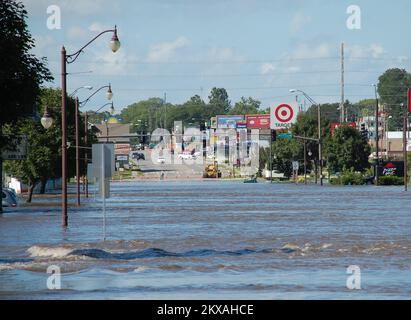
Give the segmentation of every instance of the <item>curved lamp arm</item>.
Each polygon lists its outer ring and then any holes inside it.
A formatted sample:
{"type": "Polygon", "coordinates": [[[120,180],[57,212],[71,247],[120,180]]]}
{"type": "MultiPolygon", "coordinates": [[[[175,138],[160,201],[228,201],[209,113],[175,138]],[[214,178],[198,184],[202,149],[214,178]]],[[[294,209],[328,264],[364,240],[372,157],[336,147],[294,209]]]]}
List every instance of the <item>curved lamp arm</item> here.
{"type": "Polygon", "coordinates": [[[97,110],[95,112],[97,113],[105,107],[109,105],[113,106],[112,107],[112,110],[114,110],[114,107],[113,102],[109,102],[111,103],[107,103],[101,107],[97,110]]]}
{"type": "Polygon", "coordinates": [[[112,29],[106,30],[100,33],[92,39],[85,45],[76,52],[72,54],[68,55],[66,55],[66,62],[69,64],[73,63],[76,60],[86,47],[87,47],[98,38],[103,34],[112,32],[113,34],[112,42],[113,41],[118,41],[117,30],[117,29],[116,25],[114,29],[112,29]]]}
{"type": "Polygon", "coordinates": [[[295,90],[296,92],[300,92],[302,94],[314,105],[318,105],[318,103],[313,100],[310,96],[303,91],[301,90],[295,90]]]}
{"type": "Polygon", "coordinates": [[[110,89],[109,90],[110,93],[111,91],[111,84],[108,85],[104,86],[103,86],[98,89],[94,92],[86,99],[79,104],[81,107],[85,106],[94,95],[95,95],[100,91],[106,88],[110,89]]]}

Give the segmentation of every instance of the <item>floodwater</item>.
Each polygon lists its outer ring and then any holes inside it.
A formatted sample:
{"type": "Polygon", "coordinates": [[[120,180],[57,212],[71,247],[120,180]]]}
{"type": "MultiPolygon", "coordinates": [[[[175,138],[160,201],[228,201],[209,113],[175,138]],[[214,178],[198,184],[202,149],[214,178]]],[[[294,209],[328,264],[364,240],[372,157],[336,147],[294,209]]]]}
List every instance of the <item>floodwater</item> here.
{"type": "MultiPolygon", "coordinates": [[[[235,182],[198,181],[194,182],[133,182],[112,184],[112,198],[107,201],[106,241],[103,241],[102,201],[92,196],[79,208],[69,207],[69,228],[65,232],[60,226],[60,209],[56,206],[35,209],[22,208],[4,213],[0,218],[0,299],[411,299],[411,193],[404,193],[400,187],[342,187],[264,183],[246,184],[235,182]],[[47,269],[51,264],[61,268],[61,290],[47,289],[47,269]],[[354,284],[361,285],[361,290],[348,290],[347,285],[347,266],[359,266],[361,273],[354,284]]],[[[50,198],[50,204],[59,202],[59,198],[50,198]]]]}

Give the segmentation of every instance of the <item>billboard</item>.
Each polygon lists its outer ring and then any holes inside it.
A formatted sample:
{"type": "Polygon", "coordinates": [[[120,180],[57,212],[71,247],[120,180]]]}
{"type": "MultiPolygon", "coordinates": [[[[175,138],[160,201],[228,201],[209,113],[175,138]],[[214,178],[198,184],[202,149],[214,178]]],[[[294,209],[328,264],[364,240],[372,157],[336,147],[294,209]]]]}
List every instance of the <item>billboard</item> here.
{"type": "Polygon", "coordinates": [[[228,129],[236,129],[237,127],[237,122],[243,122],[244,120],[244,116],[240,115],[220,115],[218,116],[217,117],[217,128],[228,129]]]}
{"type": "Polygon", "coordinates": [[[247,115],[246,117],[247,127],[251,129],[270,129],[270,115],[268,114],[265,114],[261,115],[247,115]]]}
{"type": "Polygon", "coordinates": [[[247,129],[247,122],[237,122],[237,129],[247,129]]]}
{"type": "Polygon", "coordinates": [[[379,176],[390,176],[403,177],[404,173],[404,162],[402,161],[390,161],[386,162],[383,162],[381,166],[379,166],[379,176]]]}

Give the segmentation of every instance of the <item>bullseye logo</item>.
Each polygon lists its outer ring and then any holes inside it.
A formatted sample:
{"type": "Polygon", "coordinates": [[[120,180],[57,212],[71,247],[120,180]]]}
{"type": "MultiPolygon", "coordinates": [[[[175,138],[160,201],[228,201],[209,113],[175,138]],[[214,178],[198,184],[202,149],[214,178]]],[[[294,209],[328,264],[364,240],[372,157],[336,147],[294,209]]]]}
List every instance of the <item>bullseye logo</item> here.
{"type": "Polygon", "coordinates": [[[276,118],[281,122],[286,123],[292,120],[293,116],[294,116],[294,112],[291,106],[286,104],[281,104],[276,108],[275,113],[276,118]]]}
{"type": "Polygon", "coordinates": [[[286,128],[290,127],[293,122],[295,121],[296,117],[296,112],[294,108],[289,104],[284,103],[272,108],[271,109],[271,129],[275,129],[286,128]]]}

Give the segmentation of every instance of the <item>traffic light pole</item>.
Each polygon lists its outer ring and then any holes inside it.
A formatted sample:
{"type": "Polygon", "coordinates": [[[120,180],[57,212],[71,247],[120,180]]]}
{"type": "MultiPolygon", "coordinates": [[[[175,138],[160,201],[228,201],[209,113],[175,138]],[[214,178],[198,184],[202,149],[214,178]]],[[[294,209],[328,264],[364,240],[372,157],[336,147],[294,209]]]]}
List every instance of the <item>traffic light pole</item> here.
{"type": "Polygon", "coordinates": [[[269,140],[270,142],[270,152],[269,156],[270,160],[270,182],[272,185],[272,130],[271,128],[269,140]]]}

